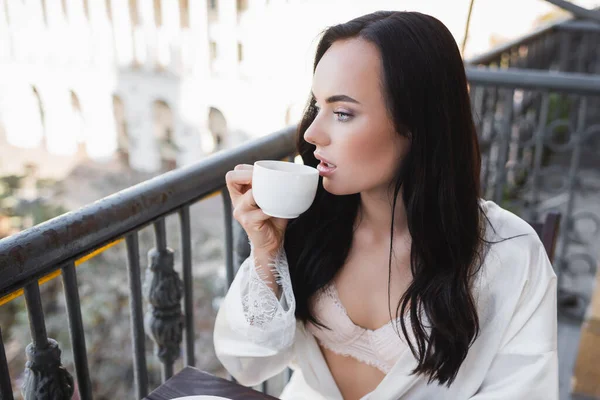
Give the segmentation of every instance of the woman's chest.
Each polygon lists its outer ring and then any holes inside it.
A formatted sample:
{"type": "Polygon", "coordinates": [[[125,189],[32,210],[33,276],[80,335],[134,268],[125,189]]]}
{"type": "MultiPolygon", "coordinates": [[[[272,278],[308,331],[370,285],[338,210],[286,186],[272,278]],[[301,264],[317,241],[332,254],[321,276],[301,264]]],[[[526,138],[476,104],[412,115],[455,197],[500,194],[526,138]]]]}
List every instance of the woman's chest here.
{"type": "Polygon", "coordinates": [[[385,373],[379,369],[362,361],[357,360],[356,358],[335,352],[322,345],[318,345],[321,351],[337,387],[345,400],[360,399],[367,394],[375,390],[385,377],[385,373]]]}
{"type": "Polygon", "coordinates": [[[391,267],[395,269],[390,278],[387,259],[376,252],[370,253],[354,253],[347,261],[333,281],[317,300],[315,315],[332,330],[321,330],[310,327],[319,343],[319,347],[337,386],[345,399],[359,399],[376,389],[407,347],[399,335],[400,327],[396,322],[396,308],[411,279],[400,272],[397,264],[391,267]]]}
{"type": "Polygon", "coordinates": [[[333,280],[339,300],[344,307],[350,319],[357,325],[366,329],[375,330],[386,324],[392,319],[396,319],[396,309],[412,280],[409,257],[398,255],[392,258],[390,266],[389,253],[382,248],[352,250],[344,265],[333,280]]]}

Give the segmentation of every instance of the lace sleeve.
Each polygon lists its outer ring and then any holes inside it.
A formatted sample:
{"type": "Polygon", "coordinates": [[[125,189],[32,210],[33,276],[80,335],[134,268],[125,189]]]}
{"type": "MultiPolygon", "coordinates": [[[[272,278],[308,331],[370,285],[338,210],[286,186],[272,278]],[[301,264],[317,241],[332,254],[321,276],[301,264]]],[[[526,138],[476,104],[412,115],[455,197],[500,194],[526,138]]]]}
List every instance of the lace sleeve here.
{"type": "Polygon", "coordinates": [[[286,254],[282,247],[268,265],[281,289],[281,297],[278,299],[266,282],[266,276],[262,275],[257,271],[252,245],[250,256],[243,262],[228,293],[226,303],[230,304],[231,312],[227,312],[229,324],[234,331],[243,335],[254,343],[279,350],[289,347],[293,343],[296,325],[295,312],[295,299],[293,293],[286,254]]]}

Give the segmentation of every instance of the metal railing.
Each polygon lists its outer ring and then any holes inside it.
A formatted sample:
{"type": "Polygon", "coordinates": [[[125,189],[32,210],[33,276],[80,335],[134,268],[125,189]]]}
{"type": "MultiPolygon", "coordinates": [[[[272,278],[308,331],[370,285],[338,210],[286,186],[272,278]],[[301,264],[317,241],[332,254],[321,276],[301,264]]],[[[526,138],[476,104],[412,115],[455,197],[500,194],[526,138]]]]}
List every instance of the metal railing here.
{"type": "Polygon", "coordinates": [[[600,193],[600,98],[598,94],[598,79],[600,72],[600,36],[599,9],[587,10],[563,0],[551,0],[550,2],[571,12],[575,17],[555,22],[465,62],[467,66],[489,67],[496,72],[492,75],[467,67],[471,89],[472,104],[483,153],[482,182],[488,196],[496,200],[502,197],[510,198],[516,211],[532,219],[541,212],[551,210],[560,211],[564,217],[555,264],[561,288],[559,299],[560,311],[581,320],[585,311],[589,295],[574,290],[571,283],[594,272],[597,266],[596,249],[600,232],[600,210],[586,197],[587,193],[600,193]]]}
{"type": "MultiPolygon", "coordinates": [[[[92,394],[75,267],[76,260],[112,242],[125,238],[127,246],[135,391],[138,399],[148,394],[148,382],[145,346],[145,335],[151,334],[158,347],[158,354],[162,367],[162,381],[173,375],[173,363],[179,356],[183,333],[185,331],[185,364],[194,366],[194,345],[190,224],[189,206],[216,192],[224,191],[226,259],[227,275],[230,284],[234,275],[233,241],[231,207],[225,188],[225,174],[237,164],[251,163],[260,158],[281,159],[294,155],[294,127],[282,131],[223,153],[219,153],[194,165],[176,170],[129,188],[99,201],[41,224],[0,241],[0,297],[24,287],[32,340],[27,349],[28,362],[23,389],[26,398],[33,398],[43,385],[59,398],[70,398],[74,389],[73,378],[61,365],[60,350],[57,342],[47,336],[38,279],[57,270],[61,270],[78,387],[81,399],[92,399],[92,394]],[[138,231],[149,225],[154,225],[156,245],[149,253],[151,271],[147,301],[149,305],[147,321],[151,331],[145,333],[138,237],[138,231]],[[179,214],[181,230],[183,283],[173,268],[173,251],[168,248],[164,221],[167,215],[179,214]],[[183,296],[183,315],[181,300],[183,296]]],[[[13,399],[3,344],[0,331],[0,391],[4,400],[13,399]]]]}
{"type": "Polygon", "coordinates": [[[596,10],[590,10],[579,6],[569,1],[563,0],[545,0],[548,2],[565,10],[569,12],[573,15],[578,18],[589,19],[598,23],[600,23],[600,13],[596,10]]]}
{"type": "Polygon", "coordinates": [[[598,245],[600,230],[600,219],[597,201],[586,199],[585,192],[600,193],[600,175],[597,170],[600,165],[600,126],[598,119],[598,110],[594,105],[600,101],[600,76],[512,69],[497,71],[466,68],[471,88],[471,100],[482,149],[482,185],[484,196],[533,221],[546,211],[560,211],[564,217],[554,266],[559,276],[562,310],[578,318],[582,318],[588,299],[584,294],[575,292],[565,284],[582,274],[594,274],[597,263],[595,251],[598,245]]]}
{"type": "Polygon", "coordinates": [[[465,61],[466,65],[479,66],[488,66],[502,69],[509,68],[531,69],[566,72],[574,72],[595,74],[600,73],[600,50],[596,44],[600,42],[600,24],[593,21],[577,20],[569,18],[544,26],[526,35],[502,45],[484,54],[473,57],[465,61]]]}

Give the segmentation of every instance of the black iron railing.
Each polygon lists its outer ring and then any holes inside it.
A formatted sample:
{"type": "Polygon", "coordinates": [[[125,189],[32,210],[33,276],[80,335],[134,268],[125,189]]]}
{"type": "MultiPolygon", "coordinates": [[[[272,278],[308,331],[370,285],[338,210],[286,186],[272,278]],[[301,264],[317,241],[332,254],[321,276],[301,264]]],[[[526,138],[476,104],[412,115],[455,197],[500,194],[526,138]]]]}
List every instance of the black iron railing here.
{"type": "MultiPolygon", "coordinates": [[[[600,50],[597,45],[600,38],[600,23],[592,20],[580,20],[569,18],[542,27],[528,34],[501,45],[483,54],[471,58],[465,61],[466,65],[479,66],[487,66],[502,69],[514,68],[566,72],[575,72],[593,74],[600,74],[600,50]]],[[[596,15],[600,15],[600,11],[593,11],[596,15]]]]}
{"type": "MultiPolygon", "coordinates": [[[[192,283],[190,225],[189,206],[216,192],[224,190],[226,172],[241,163],[252,163],[259,159],[282,159],[294,155],[294,127],[282,131],[229,151],[217,154],[194,165],[173,171],[132,187],[75,211],[66,214],[0,241],[0,297],[24,287],[27,309],[29,314],[32,342],[27,350],[28,363],[23,391],[26,398],[33,398],[43,384],[56,395],[52,398],[69,398],[74,389],[73,378],[61,365],[59,344],[47,336],[38,283],[38,279],[60,269],[62,274],[78,388],[82,399],[91,399],[92,395],[75,266],[76,260],[112,242],[125,238],[127,244],[134,373],[136,396],[141,399],[149,392],[145,350],[145,335],[151,335],[157,345],[162,368],[162,381],[168,379],[173,373],[174,360],[179,356],[183,333],[185,331],[185,364],[194,366],[194,322],[192,283]],[[138,231],[151,223],[154,227],[156,244],[149,254],[151,272],[147,300],[149,309],[146,320],[151,332],[145,332],[138,238],[138,231]],[[174,269],[173,252],[168,247],[164,221],[165,217],[175,213],[179,214],[181,225],[183,283],[174,269]],[[181,301],[183,296],[183,314],[181,301]]],[[[226,258],[227,276],[230,284],[234,276],[233,231],[230,201],[225,189],[224,193],[226,258]]],[[[0,336],[0,388],[3,399],[12,399],[12,393],[3,343],[0,336]]]]}

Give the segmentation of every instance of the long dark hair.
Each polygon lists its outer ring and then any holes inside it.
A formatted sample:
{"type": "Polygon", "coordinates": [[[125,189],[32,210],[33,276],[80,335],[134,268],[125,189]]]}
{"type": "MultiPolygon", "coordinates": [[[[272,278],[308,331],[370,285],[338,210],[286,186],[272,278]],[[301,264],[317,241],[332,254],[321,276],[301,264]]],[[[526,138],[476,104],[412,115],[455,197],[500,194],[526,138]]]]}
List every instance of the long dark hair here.
{"type": "MultiPolygon", "coordinates": [[[[374,44],[379,50],[382,66],[382,86],[389,114],[398,133],[410,139],[410,148],[390,188],[393,192],[393,212],[400,192],[406,209],[408,228],[412,239],[410,263],[413,279],[396,308],[396,317],[409,315],[414,340],[410,339],[404,318],[400,319],[401,330],[419,364],[412,373],[424,374],[428,380],[450,385],[454,380],[470,346],[479,333],[479,320],[471,288],[472,280],[482,263],[485,240],[482,221],[486,219],[480,204],[480,155],[477,137],[472,117],[466,77],[460,53],[450,32],[438,19],[416,12],[382,12],[366,15],[326,29],[317,47],[314,69],[331,45],[338,40],[360,38],[374,44]]],[[[304,322],[311,322],[322,325],[313,315],[309,299],[320,289],[329,284],[345,262],[352,244],[354,224],[360,203],[360,194],[338,196],[327,193],[320,180],[315,201],[308,211],[288,224],[284,244],[288,259],[296,302],[296,317],[304,322]]],[[[304,133],[316,117],[315,99],[311,96],[298,130],[297,149],[305,164],[315,167],[320,163],[314,156],[315,147],[304,140],[304,133]]],[[[390,275],[394,227],[392,216],[389,267],[390,275]]],[[[390,289],[388,275],[388,302],[390,289]]]]}

